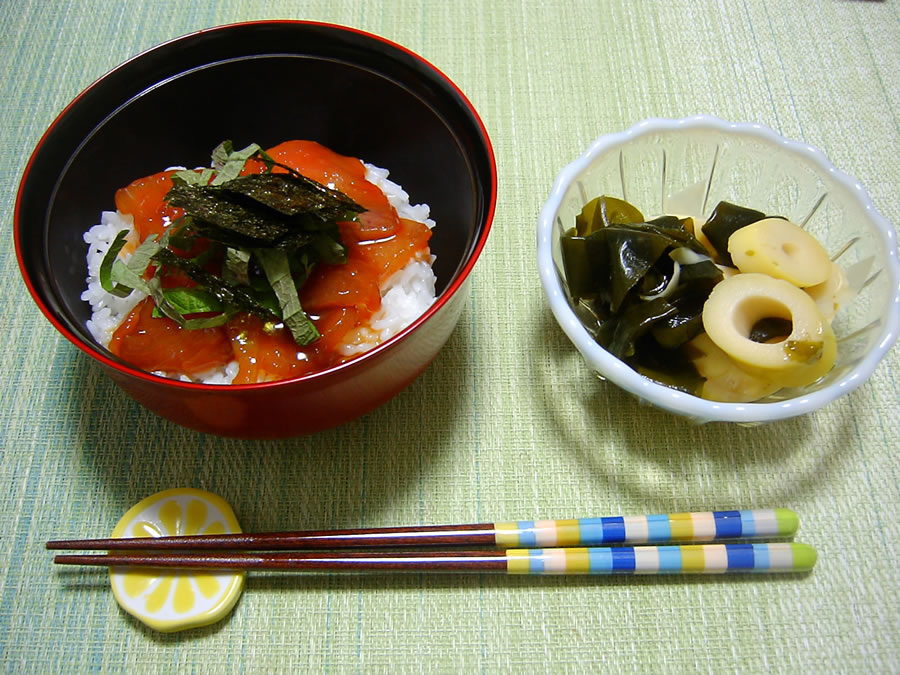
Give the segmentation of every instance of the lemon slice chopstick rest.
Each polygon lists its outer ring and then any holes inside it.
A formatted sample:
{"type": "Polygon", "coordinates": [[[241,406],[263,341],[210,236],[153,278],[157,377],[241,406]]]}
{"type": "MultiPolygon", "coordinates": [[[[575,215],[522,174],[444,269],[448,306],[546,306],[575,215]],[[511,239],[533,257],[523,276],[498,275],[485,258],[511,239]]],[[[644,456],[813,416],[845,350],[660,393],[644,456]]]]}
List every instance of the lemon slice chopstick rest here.
{"type": "MultiPolygon", "coordinates": [[[[114,596],[122,609],[153,629],[163,632],[173,632],[212,624],[227,616],[236,604],[244,588],[246,573],[232,570],[210,572],[185,569],[156,569],[133,567],[111,567],[110,580],[114,596]]],[[[223,499],[211,493],[191,488],[175,488],[156,493],[133,506],[119,521],[111,534],[115,538],[150,537],[237,533],[241,530],[233,510],[223,499]]]]}

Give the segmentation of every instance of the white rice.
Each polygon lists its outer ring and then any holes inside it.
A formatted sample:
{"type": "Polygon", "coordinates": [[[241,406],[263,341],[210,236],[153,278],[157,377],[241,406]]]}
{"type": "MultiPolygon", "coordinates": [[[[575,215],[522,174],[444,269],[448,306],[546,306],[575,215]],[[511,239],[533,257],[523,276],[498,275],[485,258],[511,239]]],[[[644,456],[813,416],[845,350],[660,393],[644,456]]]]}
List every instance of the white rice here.
{"type": "MultiPolygon", "coordinates": [[[[368,325],[353,331],[338,349],[344,356],[352,356],[369,350],[406,328],[434,302],[436,278],[432,270],[434,255],[430,261],[413,261],[390,277],[381,288],[382,306],[373,316],[368,325]]],[[[128,242],[138,243],[132,216],[104,210],[99,224],[92,227],[84,234],[84,241],[88,244],[87,263],[87,288],[81,295],[82,300],[89,303],[93,314],[86,324],[94,339],[107,348],[115,331],[139,302],[147,296],[136,290],[124,299],[105,292],[99,282],[99,268],[106,253],[119,231],[128,230],[128,242]]],[[[421,222],[432,228],[436,224],[430,218],[430,208],[427,204],[411,205],[408,194],[398,185],[388,179],[389,171],[366,163],[366,178],[382,190],[400,217],[421,222]]],[[[193,380],[208,384],[230,384],[238,372],[237,360],[193,380]]],[[[154,374],[187,381],[192,380],[183,374],[158,372],[154,374]]],[[[131,254],[121,254],[126,261],[131,254]]]]}

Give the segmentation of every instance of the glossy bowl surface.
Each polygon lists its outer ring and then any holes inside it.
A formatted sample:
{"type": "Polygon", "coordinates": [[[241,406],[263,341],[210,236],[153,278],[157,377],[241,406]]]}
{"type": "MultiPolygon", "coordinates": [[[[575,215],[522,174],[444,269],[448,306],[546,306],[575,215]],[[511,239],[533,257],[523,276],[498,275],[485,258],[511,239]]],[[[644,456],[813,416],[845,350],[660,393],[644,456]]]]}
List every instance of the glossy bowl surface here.
{"type": "Polygon", "coordinates": [[[699,422],[722,421],[750,424],[773,421],[808,413],[855,389],[867,379],[897,339],[900,328],[900,268],[895,230],[877,211],[859,182],[835,168],[817,148],[785,139],[762,125],[729,123],[706,115],[676,120],[648,119],[625,131],[599,137],[584,154],[561,171],[540,214],[537,241],[539,274],[545,294],[555,318],[589,365],[599,375],[648,403],[699,422]],[[862,280],[863,289],[853,302],[839,312],[833,324],[838,341],[838,361],[830,374],[806,388],[782,391],[756,403],[722,403],[705,400],[664,386],[645,378],[601,347],[578,320],[566,293],[560,254],[560,237],[588,201],[603,194],[629,200],[649,217],[673,213],[707,217],[719,201],[725,200],[788,218],[810,231],[839,263],[862,280]]]}
{"type": "Polygon", "coordinates": [[[89,86],[59,115],[37,145],[21,181],[15,208],[15,242],[20,267],[29,290],[42,311],[64,336],[95,360],[136,400],[168,419],[200,431],[249,438],[282,437],[315,432],[358,418],[397,394],[428,366],[457,324],[467,294],[469,275],[485,244],[496,204],[496,165],[488,134],[470,101],[442,72],[413,52],[377,36],[337,25],[292,21],[265,21],[223,26],[180,37],[134,57],[89,86]],[[330,148],[388,169],[392,180],[409,192],[411,203],[428,203],[436,226],[431,240],[438,299],[416,322],[363,357],[321,373],[275,383],[238,386],[212,386],[172,381],[138,371],[94,343],[85,326],[91,307],[80,299],[86,278],[84,232],[99,221],[102,210],[114,210],[113,195],[120,186],[173,165],[208,166],[212,149],[225,138],[240,148],[254,141],[265,147],[296,138],[316,140],[330,148]]]}

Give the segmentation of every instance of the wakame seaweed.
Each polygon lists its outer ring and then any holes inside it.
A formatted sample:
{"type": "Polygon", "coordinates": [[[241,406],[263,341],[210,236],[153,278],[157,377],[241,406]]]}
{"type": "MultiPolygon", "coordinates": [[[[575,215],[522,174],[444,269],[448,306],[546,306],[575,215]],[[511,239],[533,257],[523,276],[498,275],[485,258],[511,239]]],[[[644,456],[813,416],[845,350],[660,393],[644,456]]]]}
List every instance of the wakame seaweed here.
{"type": "Polygon", "coordinates": [[[702,331],[702,308],[712,289],[723,277],[721,270],[713,263],[706,248],[695,236],[693,219],[673,216],[663,216],[647,221],[636,207],[622,200],[601,196],[588,203],[576,218],[576,224],[561,239],[561,253],[567,286],[576,314],[597,342],[640,372],[683,390],[695,392],[700,380],[695,368],[681,354],[681,348],[702,331]]]}
{"type": "Polygon", "coordinates": [[[703,226],[703,232],[715,249],[720,259],[725,265],[733,266],[733,262],[728,249],[728,240],[735,231],[765,218],[765,213],[730,203],[722,200],[717,205],[703,226]]]}
{"type": "Polygon", "coordinates": [[[782,340],[791,335],[793,328],[793,324],[791,320],[777,317],[766,317],[756,322],[751,329],[749,339],[755,342],[764,343],[775,340],[782,340]]]}
{"type": "MultiPolygon", "coordinates": [[[[616,198],[600,196],[586,204],[560,242],[564,275],[571,305],[582,324],[599,344],[643,375],[666,385],[698,396],[704,381],[691,360],[691,341],[703,332],[702,310],[712,290],[725,276],[716,261],[734,266],[727,249],[729,237],[739,229],[767,217],[765,213],[721,200],[701,228],[715,254],[696,237],[694,219],[667,214],[648,221],[635,206],[616,198]]],[[[753,325],[750,339],[760,342],[783,339],[791,333],[791,320],[767,317],[753,325]]],[[[797,345],[798,358],[806,358],[807,345],[797,345]]]]}

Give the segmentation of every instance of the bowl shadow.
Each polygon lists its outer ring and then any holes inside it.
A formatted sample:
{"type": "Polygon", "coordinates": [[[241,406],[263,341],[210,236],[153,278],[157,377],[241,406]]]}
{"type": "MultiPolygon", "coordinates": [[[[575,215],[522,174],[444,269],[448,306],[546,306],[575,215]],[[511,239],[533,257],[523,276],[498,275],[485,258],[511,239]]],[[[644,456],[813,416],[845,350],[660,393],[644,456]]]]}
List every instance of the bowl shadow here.
{"type": "Polygon", "coordinates": [[[92,360],[71,350],[72,381],[84,384],[70,389],[70,400],[61,402],[74,413],[72,462],[80,462],[102,488],[122,512],[141,499],[160,490],[186,485],[217,493],[233,506],[245,531],[358,527],[377,520],[379,513],[421,502],[415,493],[417,482],[432,463],[451,450],[453,421],[462,413],[467,379],[471,377],[466,331],[455,330],[429,367],[408,388],[376,410],[345,425],[308,436],[287,439],[260,441],[226,438],[200,433],[169,422],[137,404],[112,382],[92,360]]]}
{"type": "Polygon", "coordinates": [[[596,377],[556,323],[550,310],[545,305],[534,322],[534,343],[543,344],[550,357],[533,365],[544,385],[537,389],[544,393],[535,408],[560,438],[560,447],[566,449],[600,484],[614,486],[636,501],[671,511],[675,495],[685,496],[699,508],[706,493],[746,508],[788,505],[803,499],[840,471],[856,433],[852,404],[834,408],[834,429],[827,435],[817,432],[815,414],[749,427],[719,422],[700,424],[644,403],[612,383],[596,377]],[[771,472],[772,479],[748,485],[764,467],[771,472]],[[708,476],[728,476],[731,485],[709,483],[708,476]],[[578,426],[571,423],[571,410],[585,411],[578,426]],[[571,387],[558,388],[559,372],[567,373],[566,381],[574,383],[571,387]],[[809,439],[823,440],[827,445],[813,450],[809,439]],[[759,503],[745,503],[748,498],[759,503]]]}

